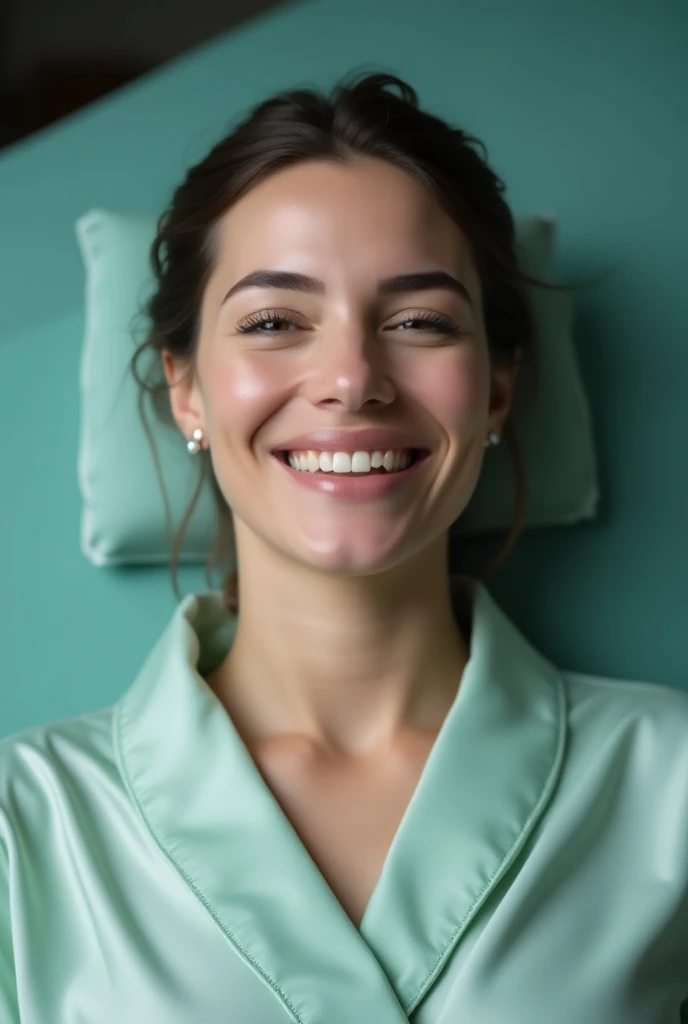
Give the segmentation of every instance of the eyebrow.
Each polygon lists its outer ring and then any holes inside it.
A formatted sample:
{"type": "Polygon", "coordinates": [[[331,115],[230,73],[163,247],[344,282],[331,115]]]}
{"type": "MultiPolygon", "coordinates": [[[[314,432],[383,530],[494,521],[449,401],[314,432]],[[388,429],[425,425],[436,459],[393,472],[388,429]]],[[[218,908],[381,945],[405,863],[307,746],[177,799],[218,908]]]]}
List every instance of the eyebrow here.
{"type": "MultiPolygon", "coordinates": [[[[379,295],[393,295],[416,291],[439,289],[450,290],[460,295],[472,306],[472,300],[466,287],[456,278],[444,271],[425,271],[393,276],[379,281],[377,291],[379,295]]],[[[298,273],[263,269],[259,269],[250,273],[238,281],[227,293],[222,301],[221,306],[231,297],[241,290],[254,287],[291,290],[321,295],[327,290],[323,281],[298,273]]]]}

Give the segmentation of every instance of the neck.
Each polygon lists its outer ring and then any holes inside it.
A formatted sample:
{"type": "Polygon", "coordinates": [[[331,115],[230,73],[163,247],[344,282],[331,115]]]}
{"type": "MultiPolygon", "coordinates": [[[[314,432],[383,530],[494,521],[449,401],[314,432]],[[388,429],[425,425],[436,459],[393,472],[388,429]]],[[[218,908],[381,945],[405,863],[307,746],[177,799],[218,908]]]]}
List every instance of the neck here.
{"type": "Polygon", "coordinates": [[[245,742],[254,744],[289,735],[304,737],[320,747],[340,753],[360,755],[376,752],[396,742],[403,734],[421,730],[438,731],[455,697],[468,656],[468,640],[453,611],[449,581],[446,536],[401,566],[377,574],[350,577],[314,572],[279,559],[252,536],[242,536],[239,546],[240,611],[236,637],[228,655],[208,680],[227,710],[245,742]]]}

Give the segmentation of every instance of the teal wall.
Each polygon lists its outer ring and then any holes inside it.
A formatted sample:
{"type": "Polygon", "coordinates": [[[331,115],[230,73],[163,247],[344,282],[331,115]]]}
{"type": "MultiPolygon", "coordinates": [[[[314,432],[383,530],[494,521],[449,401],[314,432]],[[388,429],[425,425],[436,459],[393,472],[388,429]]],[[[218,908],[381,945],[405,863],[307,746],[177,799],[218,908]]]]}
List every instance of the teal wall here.
{"type": "MultiPolygon", "coordinates": [[[[417,87],[421,101],[484,139],[516,212],[556,211],[561,225],[560,274],[569,279],[616,268],[612,277],[575,295],[578,352],[592,407],[603,497],[600,518],[584,526],[531,530],[489,588],[528,636],[564,668],[688,688],[688,461],[687,457],[688,291],[685,283],[688,206],[686,201],[688,61],[688,8],[678,1],[426,0],[421,3],[322,0],[281,9],[190,54],[0,154],[0,307],[2,482],[0,529],[3,582],[0,627],[4,663],[0,734],[100,707],[120,696],[176,605],[165,569],[115,570],[94,568],[81,553],[77,461],[83,274],[72,224],[89,207],[157,212],[182,173],[240,113],[272,91],[297,85],[327,86],[354,66],[396,72],[417,87]]],[[[186,569],[180,579],[186,591],[205,586],[201,570],[186,569]]]]}

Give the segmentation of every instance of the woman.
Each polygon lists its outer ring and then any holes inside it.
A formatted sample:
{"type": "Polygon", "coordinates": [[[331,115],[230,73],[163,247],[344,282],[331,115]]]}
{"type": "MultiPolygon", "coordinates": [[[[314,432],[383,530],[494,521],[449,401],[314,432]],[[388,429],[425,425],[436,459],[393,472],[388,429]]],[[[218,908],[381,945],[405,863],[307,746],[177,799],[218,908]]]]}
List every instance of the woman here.
{"type": "Polygon", "coordinates": [[[1,745],[0,781],[0,1020],[36,1024],[91,1022],[302,1024],[454,1024],[678,1024],[688,995],[688,698],[669,689],[565,674],[531,646],[491,599],[483,583],[464,573],[450,583],[447,536],[475,488],[487,450],[506,430],[519,361],[532,339],[523,277],[517,272],[512,217],[474,139],[419,110],[413,89],[397,79],[375,74],[340,87],[330,99],[306,91],[281,95],[263,104],[186,176],[162,219],[152,254],[157,286],[148,306],[152,329],[141,351],[154,352],[174,420],[194,457],[209,465],[220,510],[232,509],[238,574],[224,589],[185,597],[134,682],[114,707],[17,735],[1,745]]]}

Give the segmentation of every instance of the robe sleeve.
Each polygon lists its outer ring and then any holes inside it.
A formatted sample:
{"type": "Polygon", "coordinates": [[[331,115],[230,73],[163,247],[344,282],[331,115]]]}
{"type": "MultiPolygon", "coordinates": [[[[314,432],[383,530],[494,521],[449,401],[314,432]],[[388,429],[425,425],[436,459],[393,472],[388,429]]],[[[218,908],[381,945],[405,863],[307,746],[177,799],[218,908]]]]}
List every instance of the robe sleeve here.
{"type": "Polygon", "coordinates": [[[6,842],[3,833],[2,819],[0,817],[0,1021],[4,1024],[20,1024],[20,1020],[13,950],[10,910],[9,861],[6,842]]]}

